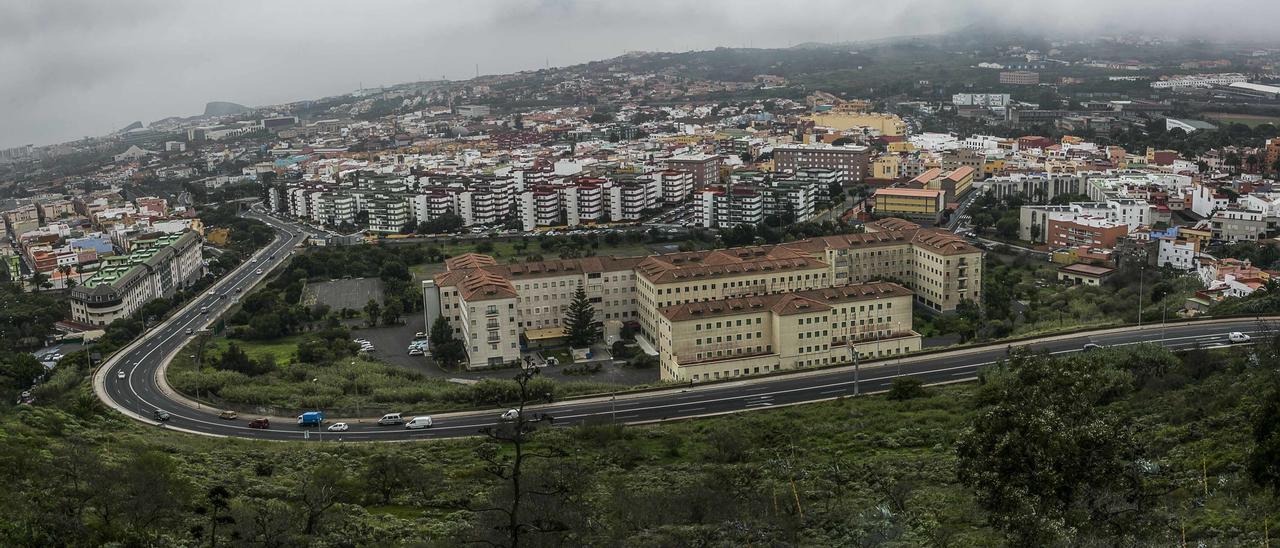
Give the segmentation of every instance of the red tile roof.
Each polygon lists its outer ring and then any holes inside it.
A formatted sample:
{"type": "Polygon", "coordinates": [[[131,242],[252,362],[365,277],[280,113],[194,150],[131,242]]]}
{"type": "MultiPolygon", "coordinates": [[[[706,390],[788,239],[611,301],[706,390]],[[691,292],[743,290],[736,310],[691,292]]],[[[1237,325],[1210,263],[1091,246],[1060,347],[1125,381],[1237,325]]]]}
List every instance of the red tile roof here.
{"type": "Polygon", "coordinates": [[[665,317],[673,321],[684,321],[712,317],[745,314],[767,310],[782,316],[827,311],[837,304],[913,295],[911,291],[897,284],[888,282],[873,282],[802,291],[721,299],[712,301],[690,302],[664,308],[659,312],[665,317]]]}

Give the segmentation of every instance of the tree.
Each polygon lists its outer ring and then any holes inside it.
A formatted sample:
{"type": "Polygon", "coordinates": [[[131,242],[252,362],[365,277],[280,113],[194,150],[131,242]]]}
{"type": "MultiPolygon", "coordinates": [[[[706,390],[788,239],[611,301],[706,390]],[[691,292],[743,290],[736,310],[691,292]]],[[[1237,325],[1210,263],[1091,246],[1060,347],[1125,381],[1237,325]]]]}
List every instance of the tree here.
{"type": "Polygon", "coordinates": [[[526,368],[516,375],[515,380],[519,390],[519,399],[513,420],[496,426],[481,428],[480,433],[492,441],[476,448],[476,455],[486,463],[485,470],[504,485],[493,506],[473,510],[479,513],[495,514],[500,518],[492,527],[492,531],[499,534],[495,539],[481,541],[492,545],[518,548],[523,538],[529,533],[542,534],[564,532],[568,528],[558,515],[551,513],[539,513],[523,504],[530,495],[555,496],[564,493],[561,487],[544,485],[537,492],[531,492],[526,488],[525,465],[527,460],[536,458],[553,459],[565,456],[565,450],[553,446],[538,450],[526,447],[542,422],[551,422],[555,419],[547,415],[526,416],[526,406],[539,397],[530,388],[531,381],[541,370],[537,368],[526,368]],[[500,445],[510,446],[507,451],[499,450],[500,445]]]}
{"type": "Polygon", "coordinates": [[[383,310],[381,316],[383,325],[395,325],[399,323],[403,311],[400,302],[397,300],[391,300],[383,310]]]}
{"type": "Polygon", "coordinates": [[[567,310],[564,325],[570,346],[579,348],[588,347],[598,339],[598,331],[595,324],[594,309],[587,296],[583,286],[579,285],[567,310]]]}
{"type": "Polygon", "coordinates": [[[375,299],[370,299],[366,304],[364,308],[368,325],[372,327],[378,325],[379,320],[382,307],[375,299]]]}
{"type": "Polygon", "coordinates": [[[1269,397],[1265,398],[1253,417],[1252,434],[1255,442],[1249,456],[1248,471],[1254,482],[1270,489],[1275,494],[1280,495],[1280,387],[1272,387],[1269,391],[1269,397]]]}
{"type": "Polygon", "coordinates": [[[1018,235],[1019,221],[1016,217],[1003,217],[996,222],[996,231],[999,236],[1006,239],[1016,239],[1018,235]]]}
{"type": "Polygon", "coordinates": [[[1142,516],[1141,505],[1147,501],[1137,463],[1139,453],[1131,426],[1101,407],[1131,387],[1132,377],[1110,366],[1103,355],[1089,355],[1060,359],[1019,350],[984,374],[977,400],[982,408],[961,435],[957,447],[959,479],[975,492],[978,503],[991,514],[991,523],[1008,537],[1011,546],[1045,546],[1090,535],[1118,540],[1131,532],[1124,521],[1142,516]]]}
{"type": "Polygon", "coordinates": [[[302,534],[313,535],[322,523],[325,516],[338,504],[347,500],[354,490],[351,479],[341,464],[331,460],[326,460],[298,473],[297,482],[296,499],[305,516],[302,534]]]}
{"type": "MultiPolygon", "coordinates": [[[[215,485],[208,490],[205,497],[205,504],[195,507],[196,514],[207,516],[208,522],[208,532],[210,548],[216,548],[219,539],[218,532],[219,525],[232,525],[234,521],[230,514],[230,493],[224,485],[215,485]]],[[[204,535],[204,526],[198,524],[193,530],[198,540],[204,535]]]]}
{"type": "Polygon", "coordinates": [[[898,377],[893,380],[887,396],[890,400],[903,401],[927,396],[928,392],[921,380],[910,377],[898,377]]]}
{"type": "Polygon", "coordinates": [[[397,462],[393,456],[384,452],[378,452],[368,458],[365,467],[363,477],[366,487],[378,496],[378,503],[385,505],[390,504],[396,492],[406,486],[411,479],[409,471],[403,463],[397,462]]]}
{"type": "Polygon", "coordinates": [[[49,276],[41,272],[37,271],[32,273],[29,279],[29,283],[31,284],[33,293],[39,292],[42,289],[50,287],[49,276]]]}
{"type": "Polygon", "coordinates": [[[440,316],[433,322],[429,335],[429,347],[432,357],[441,367],[448,368],[458,365],[467,356],[464,344],[460,341],[454,339],[452,329],[444,316],[440,316]]]}
{"type": "Polygon", "coordinates": [[[453,331],[449,324],[447,319],[443,316],[438,316],[432,324],[429,334],[429,343],[432,348],[442,346],[446,343],[453,340],[453,331]]]}
{"type": "Polygon", "coordinates": [[[24,389],[31,386],[35,380],[45,373],[45,368],[35,357],[28,353],[5,352],[0,354],[0,380],[5,386],[17,389],[24,389]]]}

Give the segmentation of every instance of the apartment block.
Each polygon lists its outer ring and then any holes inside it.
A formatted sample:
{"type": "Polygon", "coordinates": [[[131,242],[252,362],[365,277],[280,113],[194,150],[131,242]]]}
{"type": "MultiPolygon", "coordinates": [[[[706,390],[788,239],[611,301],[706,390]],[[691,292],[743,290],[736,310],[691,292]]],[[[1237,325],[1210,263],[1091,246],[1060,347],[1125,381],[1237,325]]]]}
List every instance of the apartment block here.
{"type": "Polygon", "coordinates": [[[70,299],[72,318],[77,322],[94,326],[105,326],[118,319],[129,317],[143,305],[154,299],[171,297],[177,290],[187,287],[204,275],[200,237],[195,232],[186,231],[178,234],[166,234],[150,240],[136,240],[129,254],[103,258],[97,272],[72,290],[70,299]]]}
{"type": "Polygon", "coordinates": [[[708,228],[719,228],[730,227],[742,224],[756,225],[763,224],[765,217],[763,194],[756,187],[724,186],[713,186],[702,190],[695,192],[694,207],[694,219],[697,226],[708,228]]]}
{"type": "Polygon", "coordinates": [[[561,193],[555,188],[549,185],[541,185],[519,193],[518,213],[523,229],[527,231],[540,226],[558,226],[564,224],[563,210],[561,193]]]}
{"type": "Polygon", "coordinates": [[[1259,211],[1228,208],[1214,212],[1210,220],[1210,224],[1213,239],[1228,242],[1257,241],[1265,237],[1267,232],[1267,221],[1265,215],[1259,211]]]}
{"type": "Polygon", "coordinates": [[[1117,240],[1128,235],[1128,225],[1103,218],[1084,216],[1077,216],[1071,219],[1048,221],[1046,243],[1056,248],[1084,246],[1110,248],[1114,247],[1117,240]]]}
{"type": "Polygon", "coordinates": [[[698,154],[684,154],[670,157],[664,162],[667,170],[688,173],[691,178],[692,188],[700,188],[719,182],[719,170],[721,165],[722,157],[718,155],[698,154]]]}
{"type": "MultiPolygon", "coordinates": [[[[1003,71],[999,73],[999,83],[1009,85],[1038,85],[1040,82],[1040,76],[1038,72],[1028,71],[1003,71]]],[[[1042,105],[1042,108],[1049,108],[1051,107],[1042,105]]]]}
{"type": "Polygon", "coordinates": [[[791,145],[774,148],[775,170],[782,173],[794,173],[806,168],[822,168],[843,172],[845,177],[840,182],[847,185],[863,182],[870,172],[870,153],[868,148],[853,146],[820,145],[791,145]]]}
{"type": "Polygon", "coordinates": [[[667,169],[653,174],[661,183],[662,204],[669,205],[683,203],[691,197],[695,187],[693,172],[667,169]]]}
{"type": "Polygon", "coordinates": [[[876,190],[874,194],[875,206],[875,213],[879,215],[898,217],[932,223],[936,223],[940,221],[946,201],[946,191],[924,188],[882,188],[876,190]]]}

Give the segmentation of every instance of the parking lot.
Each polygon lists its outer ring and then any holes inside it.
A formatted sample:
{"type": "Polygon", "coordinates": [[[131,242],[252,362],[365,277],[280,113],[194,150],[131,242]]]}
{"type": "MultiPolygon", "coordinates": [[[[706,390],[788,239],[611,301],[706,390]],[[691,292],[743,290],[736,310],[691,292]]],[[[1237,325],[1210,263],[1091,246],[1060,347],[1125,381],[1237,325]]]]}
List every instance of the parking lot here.
{"type": "MultiPolygon", "coordinates": [[[[471,371],[446,371],[437,367],[429,356],[409,356],[406,349],[416,332],[426,332],[425,320],[419,312],[405,317],[403,325],[372,328],[353,329],[351,337],[366,339],[376,348],[369,355],[392,365],[434,377],[468,379],[499,378],[511,378],[516,371],[510,369],[471,371]]],[[[599,373],[584,375],[567,375],[563,372],[567,366],[563,364],[542,368],[542,374],[560,381],[584,381],[610,383],[622,385],[633,385],[657,382],[659,373],[657,368],[637,369],[612,365],[612,360],[607,360],[599,373]]]]}
{"type": "Polygon", "coordinates": [[[355,278],[349,279],[333,280],[308,284],[303,300],[304,304],[308,306],[319,303],[327,305],[333,310],[340,310],[344,308],[361,311],[371,298],[381,304],[383,300],[381,280],[375,278],[355,278]]]}

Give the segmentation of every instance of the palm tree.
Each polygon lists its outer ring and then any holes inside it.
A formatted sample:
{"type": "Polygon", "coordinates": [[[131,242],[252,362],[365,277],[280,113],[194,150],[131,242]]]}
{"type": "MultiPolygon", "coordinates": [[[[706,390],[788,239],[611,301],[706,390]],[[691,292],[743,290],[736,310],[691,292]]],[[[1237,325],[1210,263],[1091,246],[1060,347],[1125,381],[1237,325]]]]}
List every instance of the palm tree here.
{"type": "Polygon", "coordinates": [[[29,283],[33,286],[32,293],[38,293],[42,287],[48,285],[48,275],[38,271],[34,271],[29,279],[29,283]]]}
{"type": "Polygon", "coordinates": [[[69,276],[73,268],[69,265],[59,265],[57,268],[58,272],[62,274],[63,281],[65,286],[69,280],[69,276]]]}

